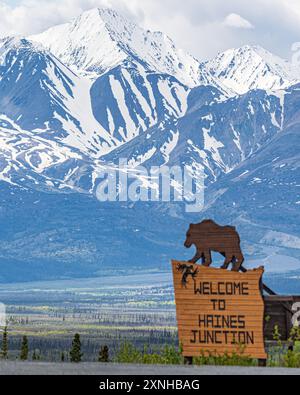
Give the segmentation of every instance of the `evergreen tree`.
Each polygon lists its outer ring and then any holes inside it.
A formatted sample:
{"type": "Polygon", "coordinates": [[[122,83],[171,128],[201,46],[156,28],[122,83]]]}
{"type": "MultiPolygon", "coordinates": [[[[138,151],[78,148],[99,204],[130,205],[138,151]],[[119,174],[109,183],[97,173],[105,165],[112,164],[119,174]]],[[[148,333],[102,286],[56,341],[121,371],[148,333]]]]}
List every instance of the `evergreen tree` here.
{"type": "Polygon", "coordinates": [[[27,336],[23,336],[21,348],[20,357],[21,360],[24,361],[28,360],[28,355],[29,351],[28,340],[27,336]]]}
{"type": "Polygon", "coordinates": [[[65,362],[65,354],[63,351],[61,354],[61,362],[65,362]]]}
{"type": "Polygon", "coordinates": [[[103,348],[102,346],[99,352],[98,362],[104,363],[108,363],[109,361],[109,350],[108,346],[104,346],[103,348]]]}
{"type": "Polygon", "coordinates": [[[76,333],[72,342],[72,347],[70,353],[70,358],[71,362],[76,363],[77,363],[81,362],[83,354],[81,352],[81,344],[80,335],[76,333]]]}
{"type": "Polygon", "coordinates": [[[1,356],[1,358],[6,359],[8,358],[8,334],[7,325],[4,329],[2,339],[1,356]]]}

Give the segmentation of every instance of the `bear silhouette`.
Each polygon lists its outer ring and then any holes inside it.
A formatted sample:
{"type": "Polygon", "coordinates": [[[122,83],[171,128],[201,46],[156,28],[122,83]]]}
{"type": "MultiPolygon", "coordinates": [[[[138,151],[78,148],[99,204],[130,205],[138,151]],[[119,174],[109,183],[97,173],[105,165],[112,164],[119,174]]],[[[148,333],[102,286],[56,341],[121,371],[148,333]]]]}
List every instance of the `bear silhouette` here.
{"type": "Polygon", "coordinates": [[[225,257],[225,261],[221,269],[227,269],[232,262],[232,271],[239,271],[244,261],[244,257],[241,248],[239,235],[235,227],[229,226],[221,226],[210,220],[205,220],[198,224],[191,224],[187,234],[186,240],[184,244],[186,248],[191,248],[194,244],[196,247],[196,255],[188,262],[196,264],[202,258],[202,265],[209,267],[212,263],[212,251],[219,253],[225,257]]]}

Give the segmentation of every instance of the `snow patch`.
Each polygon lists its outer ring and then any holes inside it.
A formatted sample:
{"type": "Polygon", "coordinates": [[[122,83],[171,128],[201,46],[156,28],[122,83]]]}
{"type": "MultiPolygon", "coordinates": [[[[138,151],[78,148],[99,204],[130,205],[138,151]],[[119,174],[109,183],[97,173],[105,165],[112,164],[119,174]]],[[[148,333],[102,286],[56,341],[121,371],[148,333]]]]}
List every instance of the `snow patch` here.
{"type": "Polygon", "coordinates": [[[283,247],[295,249],[300,249],[300,238],[296,236],[279,232],[273,231],[268,231],[267,233],[261,241],[262,244],[269,244],[278,246],[283,247]]]}

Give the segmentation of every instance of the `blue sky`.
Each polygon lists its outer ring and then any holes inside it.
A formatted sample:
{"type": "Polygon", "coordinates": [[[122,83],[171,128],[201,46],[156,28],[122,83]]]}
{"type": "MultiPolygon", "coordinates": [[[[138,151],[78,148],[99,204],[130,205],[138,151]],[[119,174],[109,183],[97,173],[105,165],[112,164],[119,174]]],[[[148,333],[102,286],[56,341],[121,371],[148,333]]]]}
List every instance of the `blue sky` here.
{"type": "Polygon", "coordinates": [[[25,35],[42,31],[55,24],[62,23],[78,15],[85,10],[96,7],[108,6],[117,9],[146,28],[163,31],[172,37],[179,46],[188,51],[201,60],[213,57],[219,52],[234,47],[238,47],[245,44],[258,44],[283,57],[288,58],[292,56],[291,47],[294,42],[300,41],[300,0],[254,0],[250,2],[243,0],[175,0],[0,0],[0,36],[19,34],[25,35]]]}

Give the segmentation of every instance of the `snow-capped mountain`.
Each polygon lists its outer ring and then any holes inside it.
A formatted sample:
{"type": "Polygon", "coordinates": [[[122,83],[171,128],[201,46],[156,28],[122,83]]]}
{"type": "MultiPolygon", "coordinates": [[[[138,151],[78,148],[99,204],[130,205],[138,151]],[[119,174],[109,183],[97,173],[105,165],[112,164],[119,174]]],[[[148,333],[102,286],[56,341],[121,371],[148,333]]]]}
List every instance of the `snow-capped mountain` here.
{"type": "Polygon", "coordinates": [[[16,123],[21,128],[26,131],[34,131],[37,135],[50,138],[65,145],[79,150],[83,153],[98,157],[125,143],[164,119],[181,117],[185,113],[187,96],[189,92],[188,88],[170,75],[146,72],[143,66],[125,63],[111,70],[94,81],[77,75],[41,45],[25,39],[9,39],[1,41],[0,98],[1,113],[16,123]]]}
{"type": "Polygon", "coordinates": [[[176,119],[184,115],[186,111],[187,99],[190,90],[171,75],[146,72],[142,66],[131,64],[124,64],[113,69],[96,80],[92,86],[91,91],[91,99],[94,117],[105,130],[107,130],[114,140],[119,145],[129,141],[142,134],[151,127],[169,119],[176,119]]]}
{"type": "Polygon", "coordinates": [[[16,186],[58,191],[69,190],[84,191],[79,189],[80,181],[79,173],[82,168],[83,156],[71,149],[48,139],[36,135],[30,131],[26,131],[22,130],[15,124],[5,116],[0,115],[0,140],[1,142],[0,163],[1,180],[16,186]],[[61,168],[60,174],[55,174],[55,169],[61,168]],[[72,184],[72,178],[76,178],[77,182],[72,184]]]}
{"type": "MultiPolygon", "coordinates": [[[[99,264],[109,265],[120,257],[123,265],[157,262],[167,263],[173,252],[180,254],[182,237],[188,224],[209,215],[222,223],[234,223],[240,227],[248,259],[255,257],[265,258],[270,255],[270,246],[280,254],[300,261],[299,249],[293,247],[289,241],[298,237],[299,175],[299,93],[300,69],[258,47],[247,46],[221,54],[209,62],[201,63],[175,46],[171,39],[161,33],[146,31],[112,10],[96,9],[84,13],[74,21],[27,38],[0,38],[0,214],[3,221],[10,224],[6,234],[0,230],[0,255],[11,275],[0,273],[0,280],[13,279],[14,267],[39,267],[36,276],[45,276],[45,265],[53,265],[52,276],[76,276],[84,272],[85,262],[89,263],[88,276],[100,270],[99,264]],[[131,166],[185,165],[194,175],[203,167],[205,171],[206,197],[205,212],[195,216],[187,215],[182,204],[128,204],[102,205],[94,198],[101,170],[117,165],[120,158],[126,158],[131,166]],[[31,215],[42,210],[41,221],[36,225],[31,215]],[[47,222],[47,218],[53,210],[57,213],[47,222]]],[[[26,278],[35,278],[22,269],[26,278]]]]}
{"type": "Polygon", "coordinates": [[[243,94],[251,90],[259,89],[268,90],[276,90],[288,88],[300,81],[300,70],[298,65],[294,65],[290,62],[286,61],[264,49],[258,46],[247,46],[236,49],[232,49],[220,54],[215,58],[205,63],[207,70],[225,86],[238,94],[243,94]]]}
{"type": "Polygon", "coordinates": [[[171,166],[178,165],[194,168],[200,165],[204,167],[208,183],[217,181],[221,175],[229,173],[247,159],[254,155],[260,148],[269,143],[283,129],[284,93],[276,95],[261,91],[250,91],[246,94],[229,99],[225,102],[219,100],[222,93],[210,87],[201,87],[193,89],[188,98],[188,108],[185,116],[173,122],[167,122],[162,126],[156,126],[148,130],[145,138],[143,134],[104,157],[107,161],[117,163],[119,157],[128,158],[129,162],[139,165],[151,166],[167,164],[171,166]]]}
{"type": "Polygon", "coordinates": [[[97,76],[104,73],[125,61],[136,61],[141,63],[149,70],[172,75],[185,84],[191,86],[197,85],[201,74],[199,62],[195,58],[176,48],[172,40],[161,32],[153,32],[145,30],[113,10],[109,9],[94,9],[84,13],[69,23],[54,27],[41,34],[29,37],[32,41],[40,42],[68,66],[78,72],[97,76]]]}
{"type": "Polygon", "coordinates": [[[36,135],[59,141],[63,144],[79,149],[83,152],[88,152],[94,149],[99,149],[104,146],[109,147],[116,146],[111,136],[95,119],[93,115],[90,97],[91,82],[87,80],[80,78],[50,53],[41,46],[23,39],[8,39],[2,43],[0,63],[0,113],[5,115],[16,123],[21,129],[34,131],[36,135]]]}

